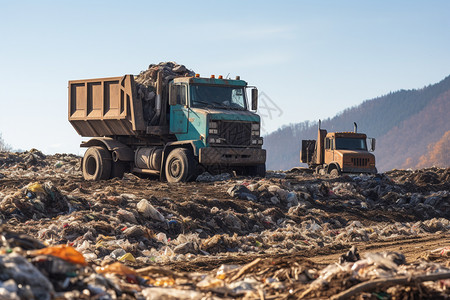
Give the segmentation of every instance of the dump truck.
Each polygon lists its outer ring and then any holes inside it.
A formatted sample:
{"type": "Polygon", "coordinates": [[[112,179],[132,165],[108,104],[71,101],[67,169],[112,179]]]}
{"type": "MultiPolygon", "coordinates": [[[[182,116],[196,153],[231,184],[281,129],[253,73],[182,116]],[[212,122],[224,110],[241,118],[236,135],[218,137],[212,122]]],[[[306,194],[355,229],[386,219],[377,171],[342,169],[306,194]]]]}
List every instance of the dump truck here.
{"type": "Polygon", "coordinates": [[[314,169],[317,174],[330,174],[334,176],[338,176],[343,173],[369,173],[376,174],[377,170],[375,166],[375,157],[372,153],[375,149],[375,144],[376,140],[373,137],[368,139],[366,134],[357,132],[357,124],[354,123],[354,132],[327,132],[327,130],[321,128],[321,123],[319,119],[317,140],[302,140],[302,147],[300,155],[300,162],[308,164],[309,168],[314,169]],[[369,152],[367,145],[369,141],[370,148],[369,152]]]}
{"type": "Polygon", "coordinates": [[[263,139],[260,135],[260,117],[257,113],[258,91],[256,87],[251,87],[237,75],[235,79],[225,79],[221,76],[201,77],[197,74],[193,76],[172,78],[168,84],[163,84],[159,72],[156,87],[155,112],[151,119],[145,115],[142,102],[137,95],[135,75],[128,75],[117,77],[68,81],[68,120],[80,136],[91,138],[79,146],[87,148],[81,163],[84,180],[103,180],[115,177],[120,177],[126,172],[156,175],[161,179],[170,182],[182,182],[193,180],[198,173],[207,170],[235,170],[240,174],[265,177],[266,150],[262,149],[263,139]],[[251,97],[251,111],[246,99],[251,97]]]}

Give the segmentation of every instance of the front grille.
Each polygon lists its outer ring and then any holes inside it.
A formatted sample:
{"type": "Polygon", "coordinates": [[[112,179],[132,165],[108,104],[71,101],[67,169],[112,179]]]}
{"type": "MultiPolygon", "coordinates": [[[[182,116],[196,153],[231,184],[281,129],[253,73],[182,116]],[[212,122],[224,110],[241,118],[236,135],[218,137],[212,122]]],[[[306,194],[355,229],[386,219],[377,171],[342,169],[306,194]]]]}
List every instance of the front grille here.
{"type": "Polygon", "coordinates": [[[221,141],[221,145],[245,146],[249,146],[251,142],[251,123],[247,123],[228,121],[219,121],[219,136],[222,140],[221,141]]]}
{"type": "Polygon", "coordinates": [[[352,163],[354,166],[363,167],[367,166],[369,161],[369,158],[351,158],[352,163]]]}

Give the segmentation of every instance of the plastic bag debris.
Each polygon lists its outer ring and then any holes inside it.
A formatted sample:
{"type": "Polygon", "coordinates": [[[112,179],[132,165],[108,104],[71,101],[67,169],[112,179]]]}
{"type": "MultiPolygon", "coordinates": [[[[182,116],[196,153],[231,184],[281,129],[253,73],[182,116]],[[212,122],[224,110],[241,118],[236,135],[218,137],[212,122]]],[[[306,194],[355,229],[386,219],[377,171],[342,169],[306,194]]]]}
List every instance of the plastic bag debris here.
{"type": "Polygon", "coordinates": [[[182,290],[171,288],[162,288],[155,287],[151,288],[142,289],[142,293],[147,300],[170,299],[181,299],[196,300],[200,300],[203,298],[203,294],[199,292],[192,290],[182,290]]]}
{"type": "Polygon", "coordinates": [[[231,187],[230,187],[227,192],[230,196],[239,198],[239,199],[256,201],[257,199],[257,197],[251,193],[249,189],[246,186],[242,185],[235,185],[231,187]]]}
{"type": "Polygon", "coordinates": [[[131,253],[127,253],[118,258],[118,261],[122,261],[120,262],[127,261],[136,262],[136,260],[132,254],[131,253]]]}
{"type": "Polygon", "coordinates": [[[37,250],[30,251],[30,254],[35,255],[50,255],[55,256],[74,264],[87,265],[87,264],[82,254],[77,251],[73,247],[65,245],[59,245],[57,246],[53,246],[37,250]]]}
{"type": "Polygon", "coordinates": [[[121,209],[120,208],[117,212],[118,218],[125,222],[131,223],[133,224],[137,224],[137,221],[133,213],[132,212],[121,209]]]}
{"type": "Polygon", "coordinates": [[[97,273],[106,274],[108,273],[120,275],[136,275],[136,271],[130,268],[119,262],[116,262],[109,265],[102,267],[97,267],[96,269],[97,273]]]}
{"type": "Polygon", "coordinates": [[[206,172],[205,172],[201,174],[196,178],[196,181],[201,182],[205,182],[224,181],[229,180],[231,177],[232,176],[228,173],[224,173],[216,175],[211,175],[210,173],[206,172]]]}
{"type": "Polygon", "coordinates": [[[151,218],[157,221],[164,222],[165,220],[164,216],[157,210],[152,206],[150,202],[145,199],[142,199],[137,205],[138,210],[144,217],[151,218]]]}

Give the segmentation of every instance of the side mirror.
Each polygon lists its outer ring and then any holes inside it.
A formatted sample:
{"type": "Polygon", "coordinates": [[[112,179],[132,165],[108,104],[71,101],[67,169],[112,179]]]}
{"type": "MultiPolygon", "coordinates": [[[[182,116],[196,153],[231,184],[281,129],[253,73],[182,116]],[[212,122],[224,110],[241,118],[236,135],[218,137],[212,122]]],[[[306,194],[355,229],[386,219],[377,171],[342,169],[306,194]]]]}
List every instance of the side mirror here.
{"type": "Polygon", "coordinates": [[[372,152],[375,151],[376,140],[375,138],[370,138],[369,140],[371,145],[370,146],[370,150],[368,150],[372,152]]]}
{"type": "Polygon", "coordinates": [[[169,89],[169,105],[176,105],[177,103],[176,93],[177,94],[176,86],[171,83],[169,89]]]}
{"type": "Polygon", "coordinates": [[[258,102],[258,91],[255,87],[254,89],[253,87],[251,95],[252,100],[252,104],[251,106],[252,110],[257,110],[258,102]]]}

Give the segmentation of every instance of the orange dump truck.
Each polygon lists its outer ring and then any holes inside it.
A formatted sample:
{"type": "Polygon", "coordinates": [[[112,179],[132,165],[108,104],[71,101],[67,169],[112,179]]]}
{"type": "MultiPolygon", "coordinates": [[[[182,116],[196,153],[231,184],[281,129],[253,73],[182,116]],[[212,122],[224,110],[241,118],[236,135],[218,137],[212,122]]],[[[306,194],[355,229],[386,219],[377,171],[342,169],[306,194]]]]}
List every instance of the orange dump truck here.
{"type": "Polygon", "coordinates": [[[316,173],[321,174],[329,174],[337,176],[343,173],[370,173],[374,174],[378,171],[375,166],[375,157],[372,153],[375,149],[375,138],[367,139],[366,134],[357,132],[357,126],[355,122],[354,132],[333,132],[327,133],[327,130],[320,128],[321,124],[319,119],[318,134],[317,140],[302,140],[302,148],[300,158],[300,163],[307,163],[310,168],[315,169],[316,173]],[[367,146],[369,140],[370,150],[367,146]]]}

